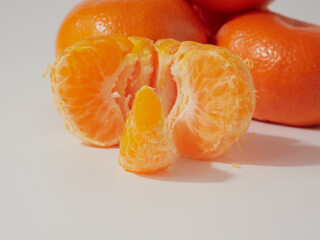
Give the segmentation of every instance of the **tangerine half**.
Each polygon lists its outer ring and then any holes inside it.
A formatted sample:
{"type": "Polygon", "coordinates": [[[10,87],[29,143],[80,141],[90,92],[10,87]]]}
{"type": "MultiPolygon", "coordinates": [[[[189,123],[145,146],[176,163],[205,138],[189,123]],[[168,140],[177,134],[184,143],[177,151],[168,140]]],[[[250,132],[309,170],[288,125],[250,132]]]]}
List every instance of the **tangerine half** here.
{"type": "Polygon", "coordinates": [[[64,55],[58,58],[52,68],[51,75],[51,81],[53,97],[58,110],[61,114],[67,129],[83,141],[87,143],[99,146],[111,146],[119,143],[119,139],[123,128],[125,118],[131,106],[135,92],[145,84],[152,85],[157,61],[155,53],[155,49],[151,40],[137,37],[128,38],[121,35],[110,35],[106,37],[101,37],[89,38],[74,45],[66,50],[64,55]]]}
{"type": "Polygon", "coordinates": [[[227,150],[236,141],[244,134],[249,126],[255,106],[255,92],[252,78],[248,68],[240,58],[227,49],[211,45],[201,44],[193,42],[182,42],[178,50],[174,56],[174,62],[172,66],[171,71],[177,85],[177,98],[175,104],[168,117],[168,122],[169,128],[172,132],[173,140],[176,147],[181,156],[189,158],[204,160],[213,158],[227,150]]]}

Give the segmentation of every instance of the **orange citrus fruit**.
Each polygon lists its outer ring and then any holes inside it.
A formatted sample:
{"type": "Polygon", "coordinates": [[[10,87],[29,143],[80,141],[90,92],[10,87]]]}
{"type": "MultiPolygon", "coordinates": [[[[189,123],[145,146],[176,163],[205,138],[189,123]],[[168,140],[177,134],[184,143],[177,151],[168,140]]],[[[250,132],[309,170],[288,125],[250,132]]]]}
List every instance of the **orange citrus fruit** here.
{"type": "Polygon", "coordinates": [[[242,57],[251,59],[253,64],[252,74],[259,97],[254,115],[255,119],[296,126],[320,125],[320,26],[315,25],[289,18],[272,12],[264,11],[257,11],[244,14],[233,19],[226,23],[219,31],[217,35],[217,44],[230,49],[242,57]]]}
{"type": "MultiPolygon", "coordinates": [[[[89,38],[79,42],[66,50],[65,54],[57,59],[52,69],[51,76],[52,90],[55,103],[68,129],[82,140],[89,143],[100,146],[110,146],[118,143],[124,125],[124,121],[129,111],[136,92],[144,85],[155,87],[163,108],[163,113],[167,118],[168,129],[172,135],[173,142],[181,156],[190,158],[203,159],[209,159],[223,152],[242,136],[248,127],[252,116],[255,104],[255,96],[253,83],[249,70],[241,59],[225,48],[188,41],[182,43],[172,39],[159,40],[154,45],[151,40],[140,37],[128,37],[110,34],[112,35],[89,38]]],[[[141,120],[140,125],[148,125],[149,114],[156,116],[161,115],[157,107],[153,110],[136,107],[131,116],[141,120]]],[[[157,102],[151,93],[149,88],[144,87],[140,93],[141,99],[137,101],[136,105],[157,102]],[[143,101],[142,96],[149,97],[143,101]]],[[[137,123],[128,123],[127,131],[132,131],[137,127],[137,123]]],[[[154,135],[158,140],[163,136],[154,135]]],[[[130,134],[124,139],[131,139],[130,134]]]]}
{"type": "Polygon", "coordinates": [[[211,11],[229,13],[239,12],[248,10],[255,9],[267,6],[270,2],[274,1],[272,0],[188,0],[191,2],[211,11]]]}
{"type": "Polygon", "coordinates": [[[56,52],[57,56],[61,55],[65,48],[72,45],[78,41],[86,37],[106,35],[112,33],[120,33],[129,36],[141,36],[156,40],[163,38],[173,38],[181,41],[188,40],[196,41],[204,43],[207,41],[204,28],[189,4],[182,0],[90,0],[86,0],[81,2],[70,11],[63,21],[58,32],[56,43],[56,52]]]}
{"type": "Polygon", "coordinates": [[[119,163],[125,170],[133,172],[152,172],[164,169],[171,165],[175,158],[175,153],[168,130],[166,126],[164,115],[162,109],[161,103],[152,88],[144,86],[136,94],[132,109],[127,117],[122,135],[121,134],[119,163]]]}

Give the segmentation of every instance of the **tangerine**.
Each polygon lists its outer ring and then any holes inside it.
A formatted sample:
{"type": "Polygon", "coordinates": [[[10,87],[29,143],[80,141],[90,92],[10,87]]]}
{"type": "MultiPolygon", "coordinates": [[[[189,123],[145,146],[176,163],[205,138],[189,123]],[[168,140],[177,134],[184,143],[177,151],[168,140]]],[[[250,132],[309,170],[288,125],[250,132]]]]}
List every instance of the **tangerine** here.
{"type": "Polygon", "coordinates": [[[140,36],[149,38],[153,40],[157,40],[163,38],[173,38],[181,41],[190,40],[205,43],[207,42],[205,30],[197,16],[190,5],[183,0],[89,0],[85,0],[76,5],[68,14],[63,21],[58,32],[56,40],[56,55],[58,56],[62,54],[65,48],[71,46],[78,41],[88,37],[106,35],[112,33],[119,33],[129,36],[140,36]]]}
{"type": "Polygon", "coordinates": [[[217,35],[217,44],[230,49],[242,57],[251,59],[253,65],[252,74],[259,98],[257,104],[254,114],[254,118],[260,120],[295,126],[311,126],[320,124],[320,26],[304,22],[275,13],[267,11],[258,11],[244,14],[233,19],[226,23],[219,31],[217,35]]]}

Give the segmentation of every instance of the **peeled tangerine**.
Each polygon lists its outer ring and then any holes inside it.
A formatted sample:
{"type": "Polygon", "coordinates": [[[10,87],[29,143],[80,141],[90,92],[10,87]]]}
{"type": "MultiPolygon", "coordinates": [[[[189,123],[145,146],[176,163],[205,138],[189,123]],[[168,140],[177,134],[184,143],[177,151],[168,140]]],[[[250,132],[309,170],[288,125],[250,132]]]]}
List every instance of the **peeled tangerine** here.
{"type": "Polygon", "coordinates": [[[128,115],[120,141],[120,150],[119,163],[126,170],[134,172],[152,172],[166,168],[172,164],[175,157],[175,153],[165,121],[160,100],[159,100],[151,87],[143,86],[137,93],[131,111],[128,115]]]}
{"type": "Polygon", "coordinates": [[[185,157],[197,159],[210,159],[224,152],[245,133],[250,123],[255,105],[255,93],[251,75],[245,63],[237,56],[225,48],[193,42],[180,42],[171,39],[159,40],[155,44],[149,39],[138,37],[127,37],[120,35],[108,35],[108,36],[89,38],[77,43],[65,51],[64,55],[57,59],[52,69],[51,76],[52,89],[54,101],[64,120],[66,127],[83,141],[98,146],[110,146],[119,143],[120,137],[124,127],[125,119],[131,108],[136,93],[144,84],[154,88],[161,102],[163,110],[159,111],[161,104],[150,88],[145,87],[137,93],[133,109],[128,118],[121,140],[121,151],[120,164],[130,171],[149,171],[166,167],[172,162],[172,155],[168,148],[170,141],[168,131],[179,155],[185,157]],[[165,128],[161,111],[166,118],[167,130],[165,128]]]}

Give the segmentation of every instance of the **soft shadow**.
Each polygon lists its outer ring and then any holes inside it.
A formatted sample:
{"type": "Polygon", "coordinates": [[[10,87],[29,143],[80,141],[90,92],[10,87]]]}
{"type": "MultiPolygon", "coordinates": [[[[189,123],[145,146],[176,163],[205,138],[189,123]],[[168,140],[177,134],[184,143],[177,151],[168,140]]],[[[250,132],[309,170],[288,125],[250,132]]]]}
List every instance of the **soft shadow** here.
{"type": "Polygon", "coordinates": [[[320,125],[319,127],[316,127],[312,130],[319,131],[320,131],[320,125]]]}
{"type": "Polygon", "coordinates": [[[256,134],[252,139],[244,143],[242,147],[243,153],[234,145],[230,150],[230,154],[227,153],[213,160],[214,162],[226,163],[230,164],[236,162],[243,165],[274,166],[281,167],[292,167],[299,166],[320,165],[320,147],[303,143],[294,139],[275,136],[271,136],[262,134],[256,134]]]}
{"type": "Polygon", "coordinates": [[[148,174],[137,174],[139,176],[160,181],[179,182],[199,183],[208,182],[221,182],[226,181],[231,178],[231,174],[227,172],[216,169],[212,167],[212,163],[210,162],[201,161],[182,158],[176,160],[175,164],[171,166],[166,170],[161,171],[156,173],[148,174]]]}
{"type": "Polygon", "coordinates": [[[274,122],[263,120],[253,119],[253,121],[254,121],[267,124],[279,126],[284,127],[291,128],[302,129],[315,131],[313,130],[320,130],[320,125],[304,126],[300,126],[286,125],[274,122]]]}

